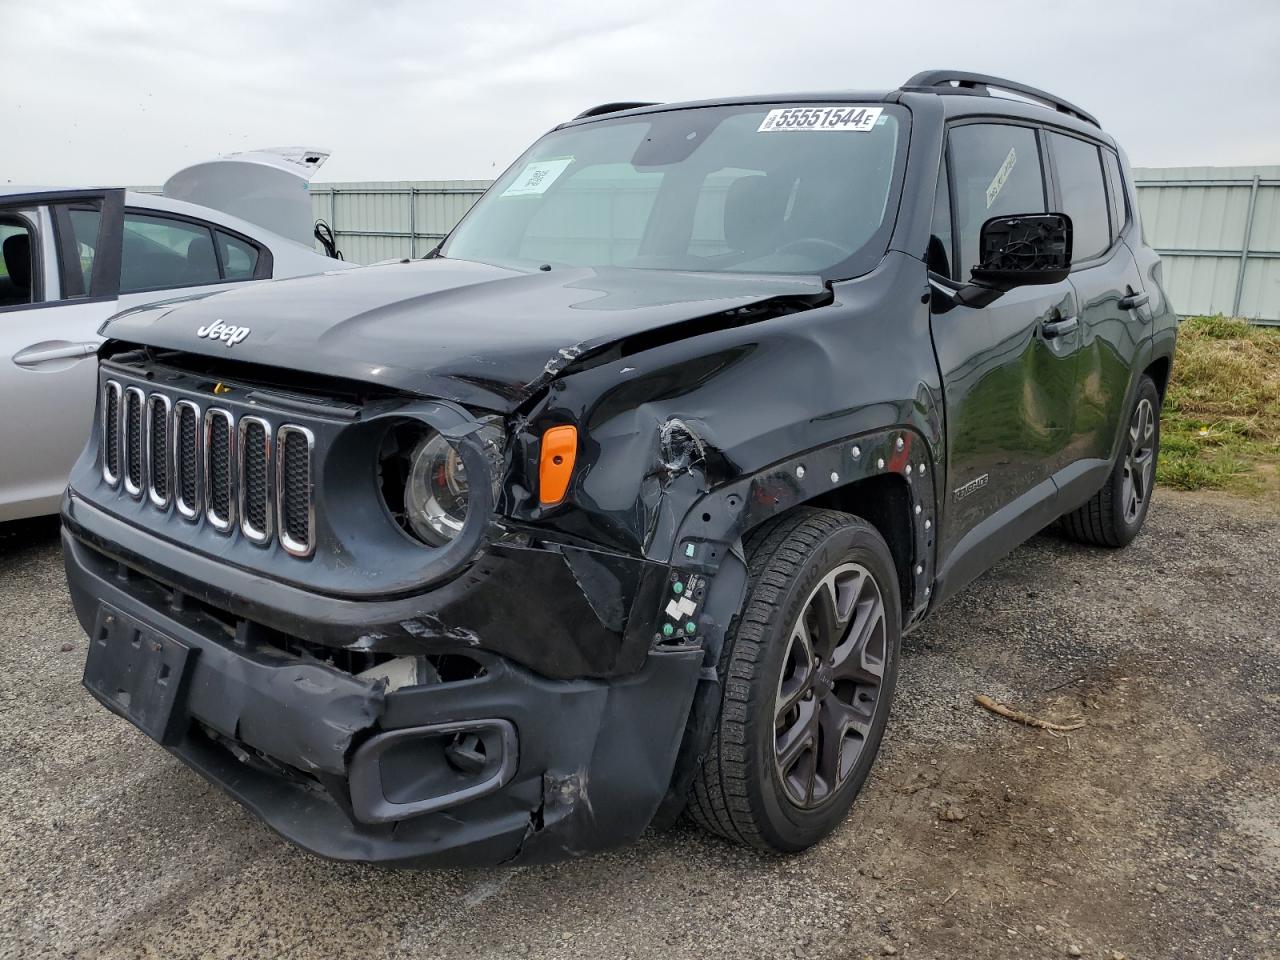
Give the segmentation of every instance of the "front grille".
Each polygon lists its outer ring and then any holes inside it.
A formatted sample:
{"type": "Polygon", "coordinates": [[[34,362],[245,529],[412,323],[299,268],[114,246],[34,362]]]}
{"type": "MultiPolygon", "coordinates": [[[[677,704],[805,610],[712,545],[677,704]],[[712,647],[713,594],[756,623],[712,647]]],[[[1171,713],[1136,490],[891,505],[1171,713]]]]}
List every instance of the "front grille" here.
{"type": "Polygon", "coordinates": [[[122,484],[131,496],[144,499],[163,512],[173,503],[176,514],[194,523],[202,518],[215,530],[228,535],[237,531],[255,545],[269,545],[276,537],[287,552],[304,558],[314,551],[313,456],[316,438],[308,428],[291,423],[275,428],[262,416],[244,415],[237,420],[232,411],[215,405],[204,409],[190,399],[172,400],[167,394],[105,380],[100,395],[102,479],[113,488],[122,484]]]}
{"type": "Polygon", "coordinates": [[[171,495],[170,473],[171,452],[169,437],[172,416],[170,399],[163,394],[153,393],[147,400],[147,420],[148,426],[146,455],[148,466],[148,494],[154,505],[167,508],[171,495]]]}
{"type": "Polygon", "coordinates": [[[199,513],[199,426],[200,412],[194,403],[184,400],[176,404],[174,432],[175,436],[175,446],[173,461],[176,473],[177,507],[180,514],[188,519],[195,519],[199,513]]]}
{"type": "Polygon", "coordinates": [[[234,521],[234,487],[233,469],[234,451],[231,413],[219,408],[211,408],[205,412],[205,479],[206,517],[214,528],[223,532],[229,531],[234,521]]]}
{"type": "Polygon", "coordinates": [[[125,390],[124,403],[124,417],[125,461],[124,484],[127,491],[134,496],[141,495],[143,480],[143,419],[142,415],[145,399],[143,392],[139,388],[131,387],[125,390]]]}
{"type": "Polygon", "coordinates": [[[311,456],[315,439],[307,428],[289,425],[280,428],[277,438],[278,457],[277,476],[277,493],[281,543],[289,552],[302,556],[309,555],[312,549],[312,530],[314,526],[311,469],[311,456]]]}
{"type": "Polygon", "coordinates": [[[266,543],[271,537],[270,483],[271,427],[265,420],[255,417],[243,417],[240,421],[240,442],[239,449],[241,530],[247,538],[256,543],[266,543]]]}
{"type": "Polygon", "coordinates": [[[118,382],[109,379],[104,386],[104,395],[102,405],[102,433],[103,479],[114,487],[120,480],[120,456],[119,441],[121,386],[118,382]]]}

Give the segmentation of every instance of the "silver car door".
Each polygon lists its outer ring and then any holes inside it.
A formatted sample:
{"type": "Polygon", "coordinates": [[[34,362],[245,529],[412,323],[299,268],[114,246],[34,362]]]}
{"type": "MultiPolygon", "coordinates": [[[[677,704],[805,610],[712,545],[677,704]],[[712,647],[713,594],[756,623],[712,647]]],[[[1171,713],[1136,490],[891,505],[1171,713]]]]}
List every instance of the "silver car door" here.
{"type": "Polygon", "coordinates": [[[31,265],[32,299],[28,304],[0,306],[0,396],[5,414],[0,420],[0,521],[56,512],[69,470],[85,444],[92,419],[99,325],[118,309],[115,288],[118,281],[119,191],[40,197],[41,202],[29,207],[28,225],[33,228],[31,265]]]}

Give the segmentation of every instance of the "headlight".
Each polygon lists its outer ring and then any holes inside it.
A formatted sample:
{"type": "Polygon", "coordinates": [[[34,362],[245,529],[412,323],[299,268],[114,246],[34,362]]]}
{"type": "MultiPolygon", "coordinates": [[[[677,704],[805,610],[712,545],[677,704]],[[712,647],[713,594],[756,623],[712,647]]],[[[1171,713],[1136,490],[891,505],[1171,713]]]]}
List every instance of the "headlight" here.
{"type": "Polygon", "coordinates": [[[410,456],[410,467],[404,493],[405,518],[413,532],[431,546],[442,546],[454,538],[461,529],[466,519],[468,504],[468,489],[466,472],[460,453],[439,433],[431,429],[417,444],[410,456]]]}
{"type": "Polygon", "coordinates": [[[505,431],[503,419],[493,414],[471,421],[450,409],[442,412],[425,403],[426,412],[438,415],[443,422],[439,430],[423,417],[394,417],[382,437],[378,451],[377,481],[383,504],[396,524],[407,535],[431,548],[442,548],[467,541],[475,548],[481,531],[488,528],[483,520],[495,512],[505,468],[505,431]],[[471,542],[470,530],[476,530],[475,542],[471,542]]]}

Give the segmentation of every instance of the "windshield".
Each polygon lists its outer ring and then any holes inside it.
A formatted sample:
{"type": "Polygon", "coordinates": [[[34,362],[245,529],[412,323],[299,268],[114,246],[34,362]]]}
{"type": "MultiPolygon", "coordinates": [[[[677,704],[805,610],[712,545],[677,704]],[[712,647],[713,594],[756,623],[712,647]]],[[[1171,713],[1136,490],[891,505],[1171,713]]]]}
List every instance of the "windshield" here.
{"type": "Polygon", "coordinates": [[[906,111],[890,105],[803,104],[726,106],[678,110],[593,122],[555,131],[542,138],[495,183],[444,243],[439,255],[517,268],[609,266],[675,270],[827,275],[850,267],[858,254],[883,255],[893,218],[890,211],[905,145],[899,131],[906,111]]]}

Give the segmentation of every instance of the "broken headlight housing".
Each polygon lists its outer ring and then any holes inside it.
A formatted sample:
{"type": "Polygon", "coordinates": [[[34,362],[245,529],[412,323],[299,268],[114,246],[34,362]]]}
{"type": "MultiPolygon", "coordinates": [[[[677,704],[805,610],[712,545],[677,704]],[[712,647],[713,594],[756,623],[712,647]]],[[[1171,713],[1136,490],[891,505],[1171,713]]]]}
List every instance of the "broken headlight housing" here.
{"type": "Polygon", "coordinates": [[[385,503],[401,528],[414,538],[431,547],[443,547],[455,539],[467,523],[476,483],[489,485],[495,503],[501,483],[504,441],[500,418],[487,418],[459,435],[446,434],[420,421],[403,421],[387,432],[379,456],[380,486],[385,503]],[[488,477],[474,475],[488,471],[488,477]]]}
{"type": "Polygon", "coordinates": [[[437,431],[430,430],[417,444],[410,456],[409,476],[404,491],[405,519],[413,533],[429,545],[442,546],[454,538],[461,529],[467,517],[468,483],[465,467],[459,451],[437,431]]]}

